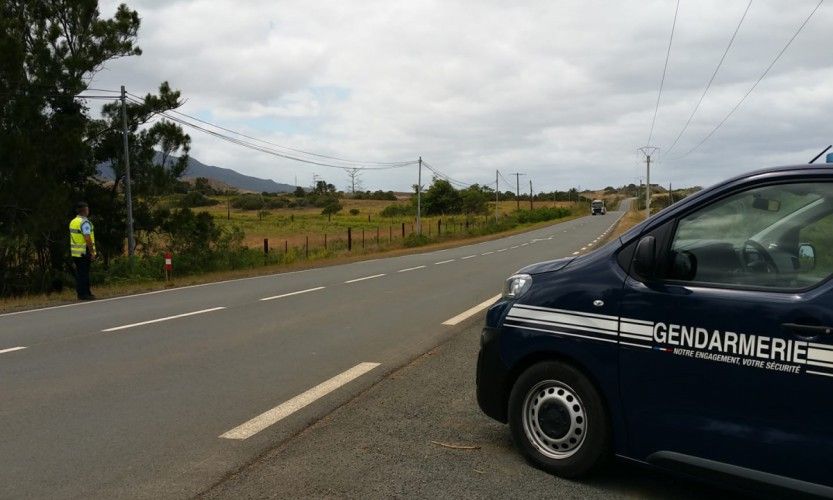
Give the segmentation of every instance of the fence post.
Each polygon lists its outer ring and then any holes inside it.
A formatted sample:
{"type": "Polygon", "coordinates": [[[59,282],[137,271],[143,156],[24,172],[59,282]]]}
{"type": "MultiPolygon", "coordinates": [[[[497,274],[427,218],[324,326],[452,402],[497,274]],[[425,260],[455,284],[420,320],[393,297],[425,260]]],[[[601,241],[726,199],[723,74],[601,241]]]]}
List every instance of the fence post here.
{"type": "Polygon", "coordinates": [[[365,230],[366,229],[362,228],[362,249],[366,248],[365,247],[365,230]]]}
{"type": "Polygon", "coordinates": [[[438,236],[442,235],[441,234],[441,231],[442,223],[441,219],[438,219],[437,224],[438,222],[438,236]]]}
{"type": "Polygon", "coordinates": [[[389,243],[392,243],[392,225],[390,225],[389,228],[389,243]]]}
{"type": "Polygon", "coordinates": [[[264,238],[263,243],[264,254],[267,255],[268,255],[269,251],[269,247],[268,238],[264,238]]]}
{"type": "Polygon", "coordinates": [[[327,250],[327,235],[325,232],[324,237],[324,249],[327,250]]]}
{"type": "Polygon", "coordinates": [[[352,232],[351,228],[348,227],[347,235],[348,251],[352,251],[352,232]]]}
{"type": "Polygon", "coordinates": [[[310,236],[306,235],[305,240],[305,258],[308,259],[309,253],[309,237],[310,236]]]}
{"type": "Polygon", "coordinates": [[[404,239],[405,237],[405,225],[404,221],[401,225],[402,238],[404,239]]]}
{"type": "Polygon", "coordinates": [[[288,240],[285,240],[285,249],[284,253],[287,254],[288,252],[288,240]]]}

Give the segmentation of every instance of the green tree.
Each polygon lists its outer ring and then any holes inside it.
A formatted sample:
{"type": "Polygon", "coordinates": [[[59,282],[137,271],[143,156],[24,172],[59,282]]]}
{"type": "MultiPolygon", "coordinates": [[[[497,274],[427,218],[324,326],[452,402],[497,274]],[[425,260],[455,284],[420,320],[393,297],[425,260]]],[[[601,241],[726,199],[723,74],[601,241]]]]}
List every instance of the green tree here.
{"type": "Polygon", "coordinates": [[[95,172],[91,139],[95,131],[90,127],[85,104],[74,96],[86,89],[91,76],[111,59],[141,54],[140,49],[134,45],[140,22],[138,14],[122,4],[112,18],[101,18],[96,0],[3,0],[0,4],[0,147],[4,161],[0,173],[0,268],[0,294],[47,289],[53,278],[61,274],[67,258],[66,226],[74,201],[84,193],[89,179],[95,172]]]}
{"type": "Polygon", "coordinates": [[[493,198],[493,191],[487,188],[474,184],[460,192],[461,200],[461,207],[463,212],[467,214],[482,214],[488,212],[488,201],[493,198]]]}
{"type": "MultiPolygon", "coordinates": [[[[47,290],[51,282],[68,270],[68,239],[66,226],[75,201],[85,198],[91,202],[98,246],[104,257],[121,252],[124,238],[124,205],[118,192],[122,182],[120,107],[114,103],[104,107],[104,118],[92,121],[86,102],[76,97],[86,90],[94,74],[101,70],[109,60],[141,54],[136,39],[141,21],[137,12],[121,4],[111,18],[101,17],[96,0],[0,0],[0,151],[2,151],[3,165],[0,167],[0,295],[47,290]],[[109,193],[93,180],[97,165],[108,161],[117,174],[109,193]]],[[[164,83],[159,94],[128,106],[132,166],[135,166],[135,190],[140,199],[165,193],[184,169],[180,162],[187,161],[189,138],[173,123],[159,122],[148,128],[141,127],[155,113],[179,106],[179,94],[164,83]],[[162,162],[154,162],[155,149],[161,151],[162,162]],[[174,152],[187,159],[169,160],[174,152]]],[[[149,206],[137,206],[134,216],[138,226],[152,225],[149,206]]]]}
{"type": "Polygon", "coordinates": [[[463,205],[462,198],[459,192],[446,180],[435,178],[431,186],[422,194],[422,210],[425,215],[434,215],[460,213],[463,205]]]}
{"type": "Polygon", "coordinates": [[[327,215],[328,219],[328,222],[331,221],[331,216],[337,213],[344,208],[336,197],[329,197],[323,206],[322,215],[327,215]]]}

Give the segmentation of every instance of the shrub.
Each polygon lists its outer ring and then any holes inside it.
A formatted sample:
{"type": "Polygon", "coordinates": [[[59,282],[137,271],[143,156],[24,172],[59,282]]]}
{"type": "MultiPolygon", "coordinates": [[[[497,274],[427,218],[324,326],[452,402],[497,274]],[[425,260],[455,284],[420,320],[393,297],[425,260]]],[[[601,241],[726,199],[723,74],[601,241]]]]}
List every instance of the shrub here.
{"type": "Polygon", "coordinates": [[[244,210],[260,210],[264,208],[265,204],[264,198],[259,194],[250,193],[241,195],[233,199],[231,202],[232,207],[244,210]]]}
{"type": "Polygon", "coordinates": [[[211,206],[218,204],[220,201],[210,198],[199,191],[191,191],[182,197],[179,201],[179,206],[182,208],[187,208],[211,206]]]}
{"type": "Polygon", "coordinates": [[[517,211],[513,214],[517,221],[520,224],[540,222],[562,218],[567,216],[571,213],[568,208],[558,207],[541,207],[530,210],[521,210],[517,211]]]}
{"type": "Polygon", "coordinates": [[[289,208],[292,201],[286,197],[280,196],[278,197],[270,197],[265,200],[265,206],[271,209],[289,208]]]}
{"type": "Polygon", "coordinates": [[[354,216],[359,214],[360,213],[359,209],[355,208],[353,208],[349,210],[350,215],[352,215],[354,216]]]}
{"type": "Polygon", "coordinates": [[[384,208],[379,214],[383,217],[398,217],[414,215],[415,213],[415,209],[413,206],[404,204],[393,204],[395,205],[390,205],[384,208]]]}
{"type": "Polygon", "coordinates": [[[429,243],[430,241],[429,237],[424,234],[411,233],[405,238],[403,243],[405,247],[411,248],[425,245],[429,243]]]}

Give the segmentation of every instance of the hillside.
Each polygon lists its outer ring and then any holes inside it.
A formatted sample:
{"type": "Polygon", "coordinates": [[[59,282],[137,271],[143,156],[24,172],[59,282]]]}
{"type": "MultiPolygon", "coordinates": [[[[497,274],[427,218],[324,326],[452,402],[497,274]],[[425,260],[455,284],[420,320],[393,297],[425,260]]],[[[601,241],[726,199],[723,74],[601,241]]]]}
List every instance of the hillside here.
{"type": "MultiPolygon", "coordinates": [[[[216,181],[223,185],[227,185],[242,191],[278,193],[294,191],[295,187],[291,185],[276,182],[270,179],[263,179],[242,174],[232,169],[207,165],[189,156],[187,169],[184,173],[184,177],[192,178],[203,177],[216,181]]],[[[106,180],[112,180],[114,176],[109,164],[101,164],[98,168],[98,176],[106,180]]],[[[155,161],[161,163],[161,154],[157,152],[155,161]]]]}

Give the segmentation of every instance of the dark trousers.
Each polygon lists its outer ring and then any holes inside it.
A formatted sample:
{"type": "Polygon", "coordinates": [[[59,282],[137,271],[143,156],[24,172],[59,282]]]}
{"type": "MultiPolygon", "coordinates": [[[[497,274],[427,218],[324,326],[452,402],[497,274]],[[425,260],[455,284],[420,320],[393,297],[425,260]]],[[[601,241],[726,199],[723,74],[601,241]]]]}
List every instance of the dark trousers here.
{"type": "Polygon", "coordinates": [[[73,257],[74,264],[76,269],[76,291],[79,298],[83,298],[92,295],[90,289],[90,282],[89,277],[91,260],[89,255],[86,254],[81,257],[73,257]]]}

